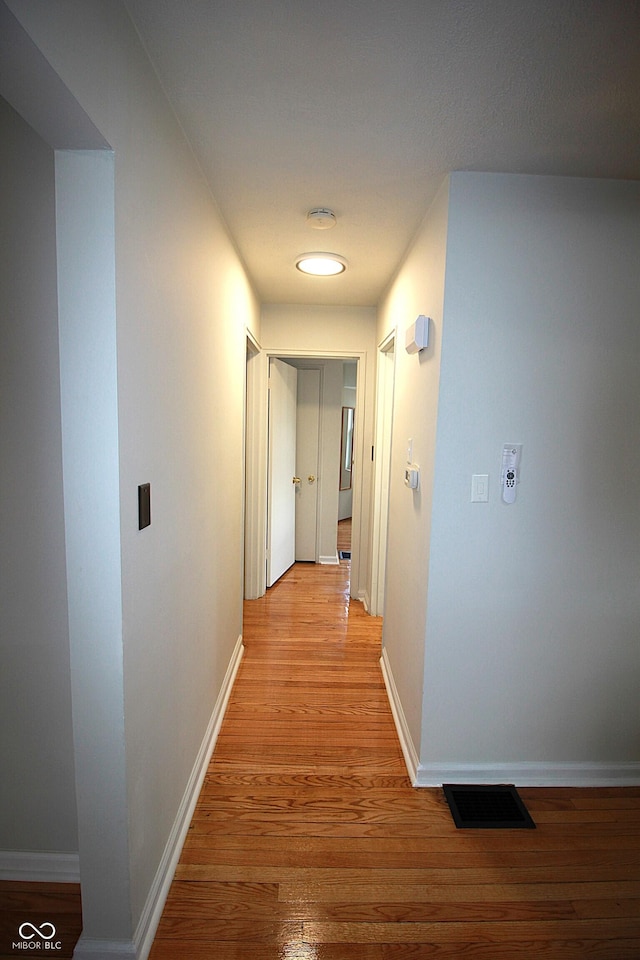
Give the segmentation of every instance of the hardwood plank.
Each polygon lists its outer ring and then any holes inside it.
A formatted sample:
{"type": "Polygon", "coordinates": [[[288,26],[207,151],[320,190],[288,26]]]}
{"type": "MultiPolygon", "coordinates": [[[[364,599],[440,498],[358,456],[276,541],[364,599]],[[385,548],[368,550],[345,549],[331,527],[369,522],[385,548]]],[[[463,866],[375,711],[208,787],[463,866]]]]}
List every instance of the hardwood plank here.
{"type": "MultiPolygon", "coordinates": [[[[587,880],[596,872],[601,877],[610,874],[628,879],[640,876],[640,852],[618,850],[540,850],[494,851],[489,864],[485,850],[433,851],[427,839],[331,838],[309,836],[297,838],[253,836],[249,859],[252,865],[274,865],[315,867],[420,870],[430,876],[440,872],[444,877],[458,878],[462,881],[465,874],[481,874],[507,870],[514,882],[529,882],[529,874],[535,883],[546,873],[553,872],[554,876],[578,874],[580,880],[587,869],[587,880]]],[[[225,862],[229,864],[246,862],[247,844],[244,836],[217,837],[213,845],[190,835],[182,861],[206,863],[225,862]]]]}
{"type": "MultiPolygon", "coordinates": [[[[313,960],[389,960],[533,960],[530,943],[507,942],[486,944],[476,941],[451,945],[435,944],[350,944],[346,954],[344,944],[319,944],[297,941],[286,944],[286,952],[278,955],[271,944],[256,941],[234,942],[217,942],[188,940],[183,943],[176,941],[159,941],[154,947],[154,960],[247,960],[247,956],[254,960],[313,960]]],[[[637,941],[616,940],[609,943],[601,941],[536,943],[535,960],[638,960],[637,941]]]]}
{"type": "MultiPolygon", "coordinates": [[[[176,940],[156,940],[153,949],[153,960],[345,960],[345,944],[326,944],[318,945],[294,939],[284,944],[281,952],[273,943],[262,941],[218,941],[187,939],[182,941],[176,940]]],[[[376,944],[349,945],[349,960],[384,960],[383,946],[376,944]]]]}
{"type": "Polygon", "coordinates": [[[0,880],[0,908],[3,912],[27,910],[45,912],[52,910],[59,914],[77,914],[81,902],[80,885],[73,883],[6,881],[0,880]]]}
{"type": "MultiPolygon", "coordinates": [[[[279,887],[279,899],[293,902],[308,901],[324,903],[368,903],[372,902],[405,903],[435,902],[440,903],[463,903],[528,902],[567,901],[572,903],[572,912],[578,917],[579,903],[602,902],[608,898],[628,902],[632,907],[640,894],[640,880],[627,881],[559,882],[555,881],[510,883],[510,877],[499,883],[474,883],[412,882],[402,879],[392,882],[372,872],[367,878],[348,880],[335,878],[323,880],[306,879],[302,882],[280,882],[279,887]]],[[[585,919],[592,918],[593,910],[585,914],[585,919]]],[[[623,911],[622,915],[630,915],[623,911]]]]}
{"type": "Polygon", "coordinates": [[[628,815],[630,811],[640,811],[640,797],[626,795],[624,796],[590,798],[577,796],[572,798],[571,802],[575,810],[584,811],[597,809],[602,810],[625,811],[625,821],[629,819],[628,815]]]}
{"type": "MultiPolygon", "coordinates": [[[[504,870],[492,878],[485,876],[479,878],[479,872],[471,870],[458,876],[442,872],[413,869],[336,868],[326,867],[299,867],[276,864],[265,865],[222,863],[189,863],[180,861],[176,869],[176,880],[245,882],[295,884],[301,886],[328,882],[369,884],[393,899],[393,890],[402,886],[417,888],[428,886],[438,890],[451,884],[455,886],[477,886],[490,888],[497,883],[513,884],[515,899],[520,884],[531,883],[550,883],[557,879],[555,872],[553,877],[544,876],[540,879],[527,879],[524,873],[520,878],[512,876],[513,870],[504,870]]],[[[579,883],[584,885],[585,894],[589,883],[597,881],[592,878],[584,878],[587,872],[585,868],[581,870],[575,869],[557,882],[568,884],[579,883]]],[[[617,876],[600,882],[614,885],[609,889],[614,889],[626,883],[637,883],[638,878],[635,874],[629,881],[617,876]]]]}
{"type": "MultiPolygon", "coordinates": [[[[469,941],[473,939],[475,924],[455,921],[443,923],[399,922],[378,922],[374,923],[327,921],[266,921],[238,919],[207,919],[191,918],[188,929],[190,939],[211,941],[264,940],[277,944],[298,940],[310,943],[424,943],[443,944],[469,941]]],[[[507,921],[510,939],[534,943],[547,940],[610,940],[633,938],[637,933],[637,920],[617,919],[613,920],[559,920],[507,921]]],[[[186,935],[183,919],[163,916],[158,933],[162,940],[180,940],[186,935]]],[[[482,923],[482,941],[500,943],[504,936],[504,927],[501,922],[487,921],[482,923]]]]}
{"type": "Polygon", "coordinates": [[[182,940],[187,935],[189,939],[209,941],[266,941],[273,945],[279,945],[303,939],[303,921],[243,919],[201,919],[191,916],[185,928],[184,917],[169,917],[163,913],[159,927],[157,937],[163,940],[182,940]]]}
{"type": "Polygon", "coordinates": [[[382,697],[375,698],[370,694],[363,698],[359,697],[351,700],[344,697],[338,699],[328,698],[314,700],[311,696],[303,699],[297,691],[276,700],[269,700],[261,695],[246,701],[238,701],[229,707],[229,718],[256,723],[266,719],[299,716],[319,717],[328,722],[334,719],[342,719],[346,717],[355,719],[362,718],[368,722],[371,717],[385,716],[388,706],[382,697]]]}
{"type": "MultiPolygon", "coordinates": [[[[435,944],[431,943],[415,944],[382,944],[382,960],[534,960],[608,960],[638,960],[637,939],[625,940],[617,938],[609,941],[596,940],[592,941],[538,941],[532,953],[532,943],[505,940],[499,943],[486,943],[476,940],[469,942],[459,941],[453,944],[435,944]]],[[[349,945],[349,957],[352,956],[353,945],[349,945]]]]}
{"type": "Polygon", "coordinates": [[[205,774],[206,791],[200,796],[204,801],[209,793],[230,788],[264,789],[273,787],[280,788],[303,789],[315,787],[332,789],[336,791],[357,791],[361,793],[376,788],[414,792],[411,787],[406,772],[397,775],[353,774],[345,775],[341,772],[325,775],[318,775],[313,773],[299,774],[290,774],[284,771],[274,774],[236,773],[232,774],[210,773],[205,774]]]}
{"type": "MultiPolygon", "coordinates": [[[[304,838],[283,848],[266,850],[255,842],[256,837],[249,850],[246,843],[241,843],[234,849],[186,845],[181,860],[186,865],[242,867],[246,864],[257,870],[263,866],[269,869],[294,868],[297,863],[305,863],[305,870],[369,870],[384,869],[398,879],[397,872],[403,871],[410,874],[414,871],[421,873],[416,882],[423,883],[484,884],[495,882],[497,872],[501,871],[509,883],[547,883],[551,876],[564,883],[590,882],[595,872],[605,881],[635,880],[639,874],[637,861],[616,863],[616,855],[623,859],[622,851],[615,851],[607,858],[604,851],[599,851],[599,855],[589,858],[589,851],[580,851],[586,855],[582,863],[564,863],[561,858],[548,857],[553,862],[521,867],[505,863],[482,866],[459,866],[419,868],[419,856],[388,856],[385,867],[385,856],[373,853],[349,854],[335,850],[319,853],[306,851],[306,843],[304,838]]],[[[459,861],[464,862],[467,856],[463,855],[459,861]]],[[[442,859],[446,860],[448,855],[443,853],[442,859]]]]}
{"type": "MultiPolygon", "coordinates": [[[[312,922],[303,923],[304,939],[314,943],[330,942],[347,944],[372,942],[385,943],[447,943],[473,940],[475,925],[457,922],[443,923],[364,923],[312,922]]],[[[509,934],[512,939],[535,944],[540,941],[557,940],[610,940],[631,938],[638,935],[638,921],[624,919],[606,920],[542,920],[534,922],[508,921],[509,934]]],[[[483,922],[482,927],[482,941],[499,942],[504,938],[504,927],[503,923],[483,922]]]]}
{"type": "Polygon", "coordinates": [[[571,787],[557,787],[547,786],[543,787],[520,787],[519,792],[524,798],[533,795],[542,795],[552,799],[567,799],[577,804],[605,799],[621,799],[623,802],[629,798],[640,798],[640,786],[612,787],[582,787],[578,789],[571,787]]]}
{"type": "MultiPolygon", "coordinates": [[[[359,820],[363,818],[391,820],[398,823],[404,819],[420,818],[423,822],[441,822],[449,825],[452,836],[462,837],[469,836],[469,831],[456,831],[442,790],[412,789],[406,779],[390,785],[394,788],[376,786],[369,780],[361,793],[357,790],[345,790],[347,785],[340,781],[336,784],[318,785],[304,778],[296,782],[289,780],[283,784],[241,784],[241,789],[234,789],[233,784],[221,783],[216,775],[208,775],[205,782],[207,788],[201,798],[201,804],[212,810],[226,806],[239,812],[244,808],[258,812],[280,816],[285,810],[290,817],[298,816],[304,819],[315,818],[359,820]]],[[[543,801],[532,798],[527,805],[530,812],[535,815],[547,809],[543,801]]],[[[537,835],[532,832],[527,834],[507,834],[533,841],[537,835]]],[[[489,834],[476,831],[473,835],[480,841],[489,834]]],[[[623,821],[628,823],[635,819],[624,816],[623,821]]],[[[590,822],[587,813],[585,822],[590,822]]]]}
{"type": "MultiPolygon", "coordinates": [[[[577,919],[570,901],[544,902],[496,901],[491,903],[457,902],[348,903],[322,904],[312,901],[270,903],[259,900],[252,902],[243,891],[237,901],[231,896],[216,896],[208,884],[201,897],[190,896],[176,897],[169,900],[164,912],[164,917],[180,919],[187,911],[192,919],[204,920],[247,919],[256,920],[358,922],[372,923],[425,922],[445,922],[532,921],[555,919],[577,919]]],[[[618,915],[629,917],[628,913],[618,915]]],[[[205,885],[185,885],[201,887],[205,885]]]]}
{"type": "Polygon", "coordinates": [[[428,838],[430,851],[482,851],[485,855],[495,850],[525,850],[548,849],[551,844],[556,850],[625,850],[629,848],[630,837],[627,831],[603,835],[583,832],[578,829],[549,831],[538,842],[529,842],[511,832],[491,831],[493,835],[480,843],[467,836],[452,837],[446,829],[431,825],[427,827],[418,819],[395,822],[383,819],[372,821],[321,820],[257,815],[254,820],[250,812],[238,816],[220,811],[209,813],[204,806],[195,810],[191,831],[193,837],[191,842],[212,843],[217,836],[241,836],[247,838],[253,836],[290,837],[299,836],[391,838],[428,838]]]}
{"type": "MultiPolygon", "coordinates": [[[[255,739],[261,742],[288,743],[293,738],[304,741],[311,738],[315,741],[326,736],[342,738],[343,743],[352,742],[358,744],[376,745],[382,740],[392,740],[397,747],[397,734],[392,724],[385,718],[368,720],[365,734],[360,734],[356,737],[353,733],[353,723],[340,718],[332,721],[324,717],[301,720],[271,720],[269,724],[257,725],[254,733],[255,739]],[[331,726],[327,727],[328,722],[331,726]]],[[[221,735],[231,746],[234,738],[244,742],[246,737],[246,722],[240,721],[228,720],[221,735]]]]}
{"type": "Polygon", "coordinates": [[[591,919],[597,917],[615,917],[640,918],[640,898],[628,897],[616,892],[611,899],[589,899],[581,898],[576,900],[574,904],[576,915],[582,919],[591,919]]]}

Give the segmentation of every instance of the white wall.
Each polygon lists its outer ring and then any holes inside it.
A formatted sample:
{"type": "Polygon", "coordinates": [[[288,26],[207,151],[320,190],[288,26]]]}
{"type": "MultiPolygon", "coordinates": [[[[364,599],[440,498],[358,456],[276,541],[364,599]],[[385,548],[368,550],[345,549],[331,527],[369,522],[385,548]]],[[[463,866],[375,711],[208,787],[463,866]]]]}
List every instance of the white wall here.
{"type": "Polygon", "coordinates": [[[377,341],[381,343],[392,330],[397,330],[395,385],[389,499],[389,515],[383,636],[384,655],[396,685],[400,709],[406,726],[403,739],[411,755],[411,767],[417,767],[422,721],[423,669],[426,602],[429,568],[440,357],[442,347],[445,252],[447,228],[448,185],[444,182],[403,265],[381,304],[378,319],[377,341]],[[421,313],[431,318],[429,348],[417,354],[408,355],[404,348],[406,330],[421,313]],[[421,467],[420,486],[414,493],[404,485],[404,476],[409,438],[413,441],[413,460],[421,467]]]}
{"type": "Polygon", "coordinates": [[[529,761],[540,776],[557,763],[559,777],[577,776],[576,764],[593,765],[592,777],[619,776],[636,757],[640,730],[640,649],[637,642],[640,514],[635,505],[640,478],[640,449],[635,441],[640,413],[639,255],[640,251],[639,184],[455,173],[451,180],[444,329],[429,588],[421,758],[424,765],[529,761]],[[515,506],[500,502],[498,484],[502,443],[523,442],[522,477],[515,506]],[[490,473],[490,503],[469,503],[470,478],[473,473],[490,473]]]}
{"type": "Polygon", "coordinates": [[[0,361],[2,400],[0,407],[0,495],[3,503],[0,512],[1,573],[0,578],[0,638],[2,657],[0,676],[0,804],[0,851],[78,853],[72,732],[64,532],[62,509],[62,476],[55,232],[54,151],[0,98],[0,182],[0,286],[2,334],[0,361]]]}
{"type": "MultiPolygon", "coordinates": [[[[355,505],[363,504],[362,522],[357,530],[354,519],[355,537],[351,587],[352,595],[365,600],[370,573],[369,544],[370,503],[372,474],[370,455],[372,441],[375,380],[375,349],[376,313],[373,308],[333,307],[283,304],[267,304],[262,306],[261,329],[261,345],[265,353],[306,356],[314,354],[328,358],[359,357],[358,382],[358,400],[356,444],[359,460],[356,464],[358,490],[353,492],[355,505]]],[[[337,430],[340,431],[340,415],[343,381],[341,364],[336,366],[336,376],[330,375],[331,383],[332,408],[336,415],[337,430]]],[[[335,511],[332,515],[337,517],[338,493],[335,489],[335,511]]],[[[334,528],[332,535],[334,554],[336,549],[334,528]]],[[[335,482],[337,487],[338,475],[336,463],[335,470],[335,482]]],[[[325,378],[328,387],[330,380],[325,378]]]]}
{"type": "Polygon", "coordinates": [[[63,480],[70,660],[81,885],[83,892],[83,927],[97,937],[127,940],[131,925],[124,702],[120,528],[114,237],[114,154],[104,151],[56,151],[56,223],[63,480]]]}
{"type": "MultiPolygon", "coordinates": [[[[639,186],[633,183],[458,173],[451,175],[443,325],[436,324],[436,344],[442,349],[430,524],[392,503],[385,641],[415,749],[419,752],[418,783],[456,779],[578,783],[624,782],[638,777],[640,654],[637,641],[640,516],[636,508],[640,455],[635,439],[640,412],[637,371],[640,353],[638,256],[640,252],[639,186]],[[514,506],[502,504],[499,489],[500,455],[503,442],[522,442],[522,480],[514,506]],[[471,474],[490,474],[489,503],[470,503],[471,474]],[[395,611],[403,578],[413,594],[413,622],[395,611]],[[423,701],[416,729],[416,683],[408,680],[410,670],[420,671],[424,655],[423,701]]],[[[424,401],[437,368],[427,359],[411,380],[399,370],[394,428],[394,463],[408,437],[433,426],[435,412],[424,401]]],[[[419,274],[430,269],[426,245],[423,258],[406,260],[390,297],[422,288],[421,312],[430,312],[428,283],[419,274]]],[[[434,221],[427,219],[415,249],[426,243],[434,221]]],[[[414,457],[423,465],[422,439],[414,457]]]]}
{"type": "MultiPolygon", "coordinates": [[[[114,150],[117,380],[121,528],[117,529],[122,567],[122,612],[120,624],[123,670],[113,685],[124,683],[124,711],[126,796],[119,814],[130,854],[126,869],[132,891],[127,911],[115,902],[110,931],[123,942],[139,936],[162,859],[241,632],[242,595],[243,429],[246,326],[259,335],[258,304],[213,202],[122,6],[99,0],[40,4],[31,0],[13,0],[9,6],[114,150]],[[151,482],[152,525],[144,531],[137,530],[137,485],[151,482]]],[[[82,939],[109,939],[109,932],[90,915],[82,939]]],[[[114,864],[104,863],[104,884],[121,875],[121,853],[114,850],[114,864]]],[[[85,547],[89,551],[101,549],[88,528],[85,547]]],[[[83,877],[83,902],[90,903],[93,891],[83,877]]],[[[100,678],[79,676],[78,685],[100,682],[100,678]]]]}

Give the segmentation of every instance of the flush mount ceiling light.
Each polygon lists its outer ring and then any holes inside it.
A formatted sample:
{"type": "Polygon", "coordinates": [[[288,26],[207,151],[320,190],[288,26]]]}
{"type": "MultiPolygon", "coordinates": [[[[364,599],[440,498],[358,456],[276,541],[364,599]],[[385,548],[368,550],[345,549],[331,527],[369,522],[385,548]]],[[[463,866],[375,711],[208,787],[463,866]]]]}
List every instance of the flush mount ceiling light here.
{"type": "Polygon", "coordinates": [[[314,276],[334,276],[342,273],[346,270],[347,262],[344,258],[336,254],[321,252],[305,253],[296,259],[296,265],[297,269],[306,274],[314,276]]]}
{"type": "Polygon", "coordinates": [[[307,215],[306,220],[307,224],[314,229],[321,230],[325,230],[334,226],[337,221],[335,214],[331,209],[319,207],[310,210],[307,215]]]}

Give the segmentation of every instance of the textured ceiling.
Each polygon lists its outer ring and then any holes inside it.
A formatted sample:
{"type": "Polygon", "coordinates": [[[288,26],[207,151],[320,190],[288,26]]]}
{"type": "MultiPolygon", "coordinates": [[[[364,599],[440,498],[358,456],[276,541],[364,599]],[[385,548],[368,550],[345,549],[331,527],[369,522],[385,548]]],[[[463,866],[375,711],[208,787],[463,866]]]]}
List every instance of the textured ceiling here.
{"type": "Polygon", "coordinates": [[[374,305],[389,282],[444,176],[453,169],[636,179],[640,176],[640,0],[323,0],[125,0],[128,9],[263,302],[374,305]],[[339,278],[310,279],[294,269],[296,254],[320,248],[346,256],[350,268],[339,278]],[[330,206],[339,220],[331,231],[312,231],[305,223],[305,214],[313,206],[330,206]]]}

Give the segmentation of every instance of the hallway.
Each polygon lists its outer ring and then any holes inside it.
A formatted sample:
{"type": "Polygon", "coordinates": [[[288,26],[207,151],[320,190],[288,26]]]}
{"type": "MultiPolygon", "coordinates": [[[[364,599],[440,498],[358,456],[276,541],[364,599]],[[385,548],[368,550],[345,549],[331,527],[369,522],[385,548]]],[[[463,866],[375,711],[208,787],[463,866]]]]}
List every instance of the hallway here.
{"type": "Polygon", "coordinates": [[[338,567],[297,564],[261,599],[245,602],[245,654],[150,957],[155,960],[404,960],[408,958],[503,960],[623,960],[640,956],[640,833],[640,790],[520,790],[539,828],[534,831],[456,831],[440,790],[413,790],[407,777],[379,668],[381,620],[368,617],[348,593],[349,562],[342,561],[338,567]]]}
{"type": "MultiPolygon", "coordinates": [[[[640,788],[569,789],[553,788],[519,789],[538,827],[532,831],[456,830],[440,790],[413,789],[407,779],[379,668],[381,621],[367,616],[348,594],[349,562],[336,567],[296,564],[264,598],[244,604],[246,652],[150,955],[150,960],[495,960],[636,960],[640,955],[640,788]]],[[[19,921],[53,921],[65,941],[60,957],[69,957],[80,929],[79,888],[74,884],[27,884],[0,881],[0,928],[9,944],[19,921]]],[[[0,948],[0,958],[16,957],[17,952],[0,948]]]]}

